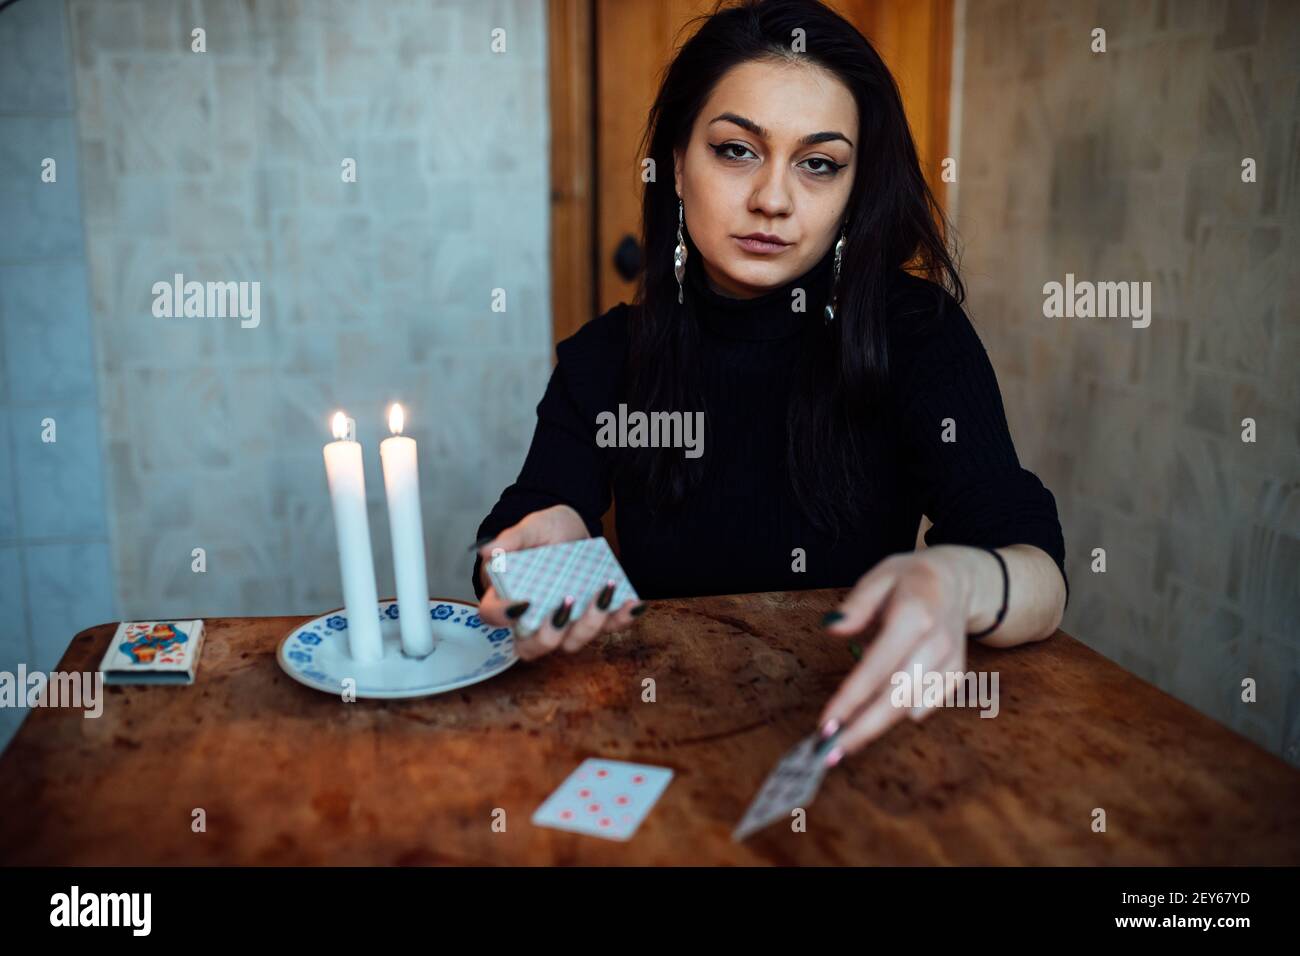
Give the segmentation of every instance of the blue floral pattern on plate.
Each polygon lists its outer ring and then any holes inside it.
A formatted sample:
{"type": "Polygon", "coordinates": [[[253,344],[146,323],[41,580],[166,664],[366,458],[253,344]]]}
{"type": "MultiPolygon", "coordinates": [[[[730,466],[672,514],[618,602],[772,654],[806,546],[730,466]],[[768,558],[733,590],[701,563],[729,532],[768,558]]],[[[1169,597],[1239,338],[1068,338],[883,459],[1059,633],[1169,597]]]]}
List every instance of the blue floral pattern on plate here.
{"type": "Polygon", "coordinates": [[[394,644],[401,644],[395,622],[400,619],[396,601],[382,601],[377,611],[387,648],[382,665],[376,665],[368,677],[363,676],[367,665],[361,665],[361,673],[354,676],[348,656],[347,615],[335,613],[304,623],[281,642],[277,656],[281,668],[298,682],[334,695],[343,687],[343,672],[355,682],[356,696],[383,698],[423,696],[450,691],[489,678],[512,666],[518,659],[513,646],[511,630],[483,623],[476,607],[458,602],[430,601],[436,647],[448,641],[455,647],[452,656],[433,660],[434,670],[429,669],[430,658],[423,662],[403,661],[395,668],[394,644]],[[450,673],[446,662],[458,662],[450,673]]]}

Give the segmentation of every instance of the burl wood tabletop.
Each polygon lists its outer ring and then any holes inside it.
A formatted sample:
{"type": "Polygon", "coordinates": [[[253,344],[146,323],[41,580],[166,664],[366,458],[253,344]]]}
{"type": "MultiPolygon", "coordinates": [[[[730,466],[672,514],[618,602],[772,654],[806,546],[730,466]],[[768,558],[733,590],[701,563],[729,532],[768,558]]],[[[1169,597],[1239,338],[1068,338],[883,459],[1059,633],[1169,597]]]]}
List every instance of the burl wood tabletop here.
{"type": "MultiPolygon", "coordinates": [[[[275,662],[277,642],[305,617],[211,619],[194,686],[106,687],[103,716],[86,720],[78,709],[35,709],[0,761],[0,862],[11,864],[510,864],[1195,865],[1300,863],[1300,771],[1061,633],[1042,643],[1006,650],[971,646],[968,669],[999,672],[1000,713],[990,720],[973,708],[942,708],[920,724],[907,720],[829,773],[800,833],[780,821],[741,844],[731,842],[732,829],[778,757],[813,728],[821,705],[855,663],[843,641],[823,634],[819,619],[844,592],[812,591],[661,601],[626,632],[599,639],[581,653],[518,664],[490,681],[443,695],[412,700],[344,702],[291,681],[275,662]],[[532,826],[529,817],[547,796],[589,755],[670,767],[676,776],[630,842],[622,843],[532,826]],[[1093,832],[1094,808],[1106,810],[1106,832],[1093,832]],[[206,832],[192,830],[195,808],[206,811],[206,832]],[[644,679],[654,679],[655,702],[643,702],[644,679]],[[492,827],[496,809],[505,810],[505,833],[492,827]]],[[[57,669],[95,670],[115,627],[106,624],[76,636],[57,669]]]]}

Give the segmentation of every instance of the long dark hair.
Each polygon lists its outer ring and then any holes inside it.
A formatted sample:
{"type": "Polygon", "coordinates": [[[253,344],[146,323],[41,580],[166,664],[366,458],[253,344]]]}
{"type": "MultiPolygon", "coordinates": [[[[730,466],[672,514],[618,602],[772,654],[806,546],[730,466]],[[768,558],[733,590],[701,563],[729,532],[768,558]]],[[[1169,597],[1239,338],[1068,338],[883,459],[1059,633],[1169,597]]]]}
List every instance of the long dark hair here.
{"type": "MultiPolygon", "coordinates": [[[[960,304],[965,291],[943,237],[949,227],[923,176],[896,83],[874,48],[854,26],[816,0],[746,0],[734,6],[720,0],[698,29],[669,64],[648,117],[639,155],[653,159],[657,177],[643,190],[642,239],[646,265],[638,285],[630,324],[628,392],[630,407],[648,410],[704,410],[696,358],[699,332],[689,293],[681,306],[672,264],[678,221],[673,149],[685,150],[697,116],[719,80],[732,68],[752,60],[812,62],[834,73],[853,94],[860,114],[855,178],[846,213],[847,225],[835,320],[825,327],[820,318],[822,303],[811,302],[788,417],[787,466],[800,507],[815,527],[836,532],[860,518],[866,490],[860,424],[885,394],[888,375],[885,323],[886,296],[891,278],[903,266],[935,282],[936,301],[945,287],[960,304]],[[806,52],[791,51],[795,29],[804,31],[806,52]]],[[[693,461],[655,449],[636,449],[622,460],[643,482],[656,506],[680,503],[698,479],[705,457],[693,461]]],[[[699,256],[687,235],[688,254],[699,256]]]]}

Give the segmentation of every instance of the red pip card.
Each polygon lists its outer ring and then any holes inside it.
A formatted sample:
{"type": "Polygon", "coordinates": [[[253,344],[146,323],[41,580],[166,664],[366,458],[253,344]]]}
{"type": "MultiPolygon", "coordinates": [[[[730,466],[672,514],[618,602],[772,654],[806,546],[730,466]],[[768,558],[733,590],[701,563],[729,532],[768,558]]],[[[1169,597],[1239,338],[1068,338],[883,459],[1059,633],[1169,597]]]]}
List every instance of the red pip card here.
{"type": "Polygon", "coordinates": [[[532,818],[533,825],[562,829],[613,840],[624,841],[630,839],[670,782],[674,772],[668,768],[589,757],[583,762],[535,812],[532,818]]]}

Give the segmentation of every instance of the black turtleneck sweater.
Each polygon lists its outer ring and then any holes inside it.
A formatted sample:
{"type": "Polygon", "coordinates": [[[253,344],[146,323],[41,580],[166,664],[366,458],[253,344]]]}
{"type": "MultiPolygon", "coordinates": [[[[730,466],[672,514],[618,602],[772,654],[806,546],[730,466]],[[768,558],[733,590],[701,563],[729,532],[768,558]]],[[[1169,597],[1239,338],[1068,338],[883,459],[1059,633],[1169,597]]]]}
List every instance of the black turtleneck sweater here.
{"type": "MultiPolygon", "coordinates": [[[[479,527],[479,536],[495,535],[533,511],[564,503],[578,511],[592,535],[602,534],[601,519],[613,497],[620,560],[639,595],[651,598],[850,586],[884,556],[913,549],[922,513],[932,520],[924,541],[987,546],[1037,545],[1055,560],[1065,580],[1064,543],[1053,496],[1033,473],[1021,468],[1010,435],[995,374],[980,340],[959,304],[936,286],[899,270],[891,279],[887,324],[890,396],[864,435],[873,491],[863,520],[836,539],[820,532],[802,514],[786,469],[787,411],[802,323],[822,321],[832,262],[829,252],[811,271],[757,298],[738,301],[710,290],[696,256],[688,260],[686,294],[697,298],[707,426],[705,478],[682,507],[654,517],[644,489],[611,465],[618,450],[597,445],[598,414],[619,411],[630,320],[635,322],[635,308],[620,303],[556,346],[558,361],[537,410],[538,425],[521,471],[479,527]],[[806,312],[793,312],[791,291],[806,290],[806,312]],[[954,419],[957,441],[943,442],[943,419],[954,419]],[[804,552],[804,570],[797,570],[795,548],[804,552]]],[[[472,575],[476,595],[484,592],[476,559],[472,575]]]]}

